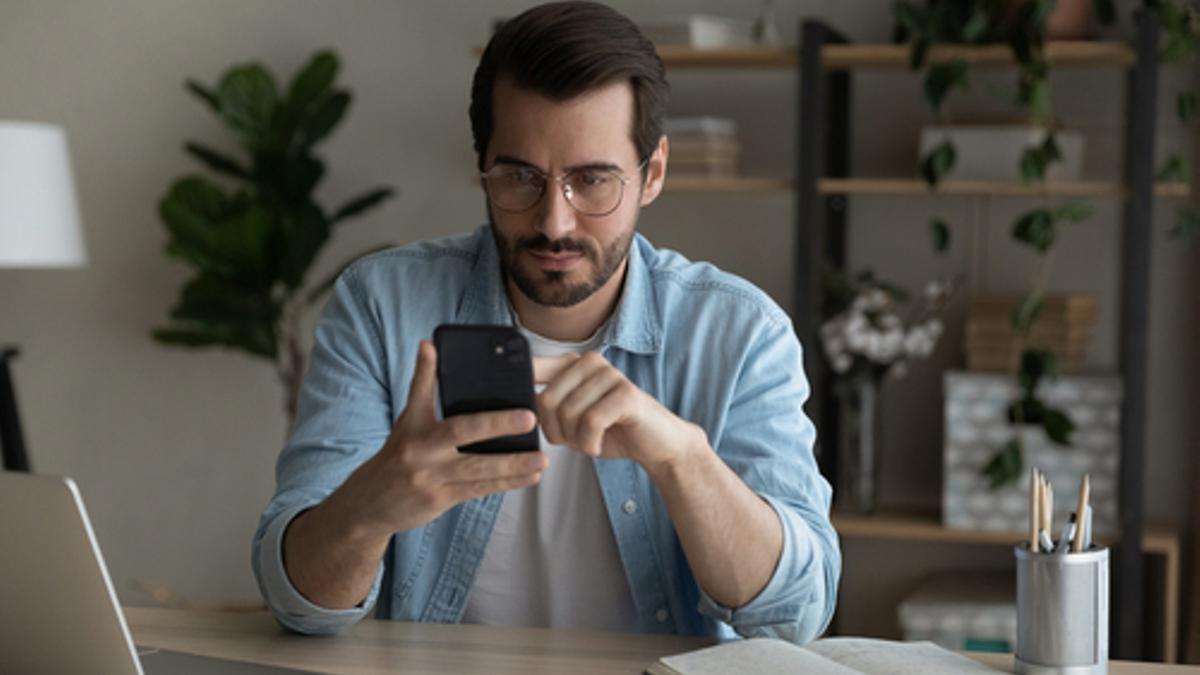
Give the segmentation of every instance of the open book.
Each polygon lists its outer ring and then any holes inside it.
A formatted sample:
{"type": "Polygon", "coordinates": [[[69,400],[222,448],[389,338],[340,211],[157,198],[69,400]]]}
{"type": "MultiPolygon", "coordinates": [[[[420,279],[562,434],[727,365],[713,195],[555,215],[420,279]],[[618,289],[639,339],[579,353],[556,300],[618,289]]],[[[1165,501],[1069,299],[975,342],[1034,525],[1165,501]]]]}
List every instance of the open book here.
{"type": "Polygon", "coordinates": [[[729,642],[716,646],[662,658],[646,670],[647,675],[726,675],[730,673],[754,673],[758,675],[794,674],[819,675],[980,675],[1000,672],[973,660],[927,642],[900,642],[862,638],[827,638],[802,647],[777,639],[756,638],[729,642]]]}

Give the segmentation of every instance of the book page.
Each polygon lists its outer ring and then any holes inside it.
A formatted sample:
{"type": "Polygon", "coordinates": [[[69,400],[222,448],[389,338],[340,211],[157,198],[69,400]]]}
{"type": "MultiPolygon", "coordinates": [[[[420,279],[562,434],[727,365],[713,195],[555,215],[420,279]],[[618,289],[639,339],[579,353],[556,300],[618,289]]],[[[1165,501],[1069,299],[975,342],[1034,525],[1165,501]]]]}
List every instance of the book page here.
{"type": "Polygon", "coordinates": [[[826,638],[807,645],[805,649],[821,655],[866,675],[988,675],[1000,672],[971,659],[942,648],[928,642],[904,642],[846,637],[842,638],[826,638]]]}
{"type": "Polygon", "coordinates": [[[662,658],[647,671],[655,675],[728,675],[732,673],[753,673],[757,675],[781,675],[799,673],[807,675],[859,675],[856,671],[842,666],[782,640],[762,638],[755,638],[730,642],[695,651],[662,658]]]}

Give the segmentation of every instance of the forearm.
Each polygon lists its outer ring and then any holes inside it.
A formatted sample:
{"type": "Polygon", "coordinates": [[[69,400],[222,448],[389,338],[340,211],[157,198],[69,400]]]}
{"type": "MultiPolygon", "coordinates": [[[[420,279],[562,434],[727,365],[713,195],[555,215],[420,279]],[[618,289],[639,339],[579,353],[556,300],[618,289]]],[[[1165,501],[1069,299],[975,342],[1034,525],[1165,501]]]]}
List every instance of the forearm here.
{"type": "Polygon", "coordinates": [[[766,587],[778,563],[783,547],[782,527],[774,510],[739,478],[720,458],[708,444],[702,431],[697,428],[691,448],[681,455],[682,460],[647,469],[662,495],[690,566],[701,588],[716,602],[730,608],[740,607],[754,598],[766,587]]]}
{"type": "Polygon", "coordinates": [[[353,476],[319,505],[295,518],[284,534],[283,547],[284,562],[288,577],[294,587],[313,604],[329,609],[347,609],[360,605],[370,591],[391,534],[371,532],[354,513],[353,476]]]}

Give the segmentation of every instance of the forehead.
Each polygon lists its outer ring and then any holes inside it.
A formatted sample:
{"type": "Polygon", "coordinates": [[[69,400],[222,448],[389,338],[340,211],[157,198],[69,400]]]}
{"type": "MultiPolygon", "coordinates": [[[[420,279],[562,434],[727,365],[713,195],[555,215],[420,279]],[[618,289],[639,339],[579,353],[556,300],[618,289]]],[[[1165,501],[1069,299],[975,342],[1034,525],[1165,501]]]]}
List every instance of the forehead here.
{"type": "Polygon", "coordinates": [[[623,80],[592,89],[576,97],[559,101],[517,86],[507,79],[500,79],[493,89],[493,131],[488,150],[488,161],[498,155],[512,156],[545,168],[557,168],[590,162],[605,161],[616,164],[636,163],[636,150],[632,138],[635,101],[631,84],[623,80]]]}

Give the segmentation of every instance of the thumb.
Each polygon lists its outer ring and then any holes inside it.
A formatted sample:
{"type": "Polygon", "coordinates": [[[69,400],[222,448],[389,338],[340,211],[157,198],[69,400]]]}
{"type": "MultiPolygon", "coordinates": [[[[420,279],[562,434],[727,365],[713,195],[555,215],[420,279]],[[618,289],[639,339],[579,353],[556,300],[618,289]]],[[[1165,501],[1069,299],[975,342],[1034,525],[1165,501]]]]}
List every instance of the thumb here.
{"type": "Polygon", "coordinates": [[[421,340],[418,347],[417,361],[410,386],[409,394],[406,409],[432,419],[436,417],[436,405],[435,396],[437,376],[437,352],[433,344],[427,340],[421,340]]]}

